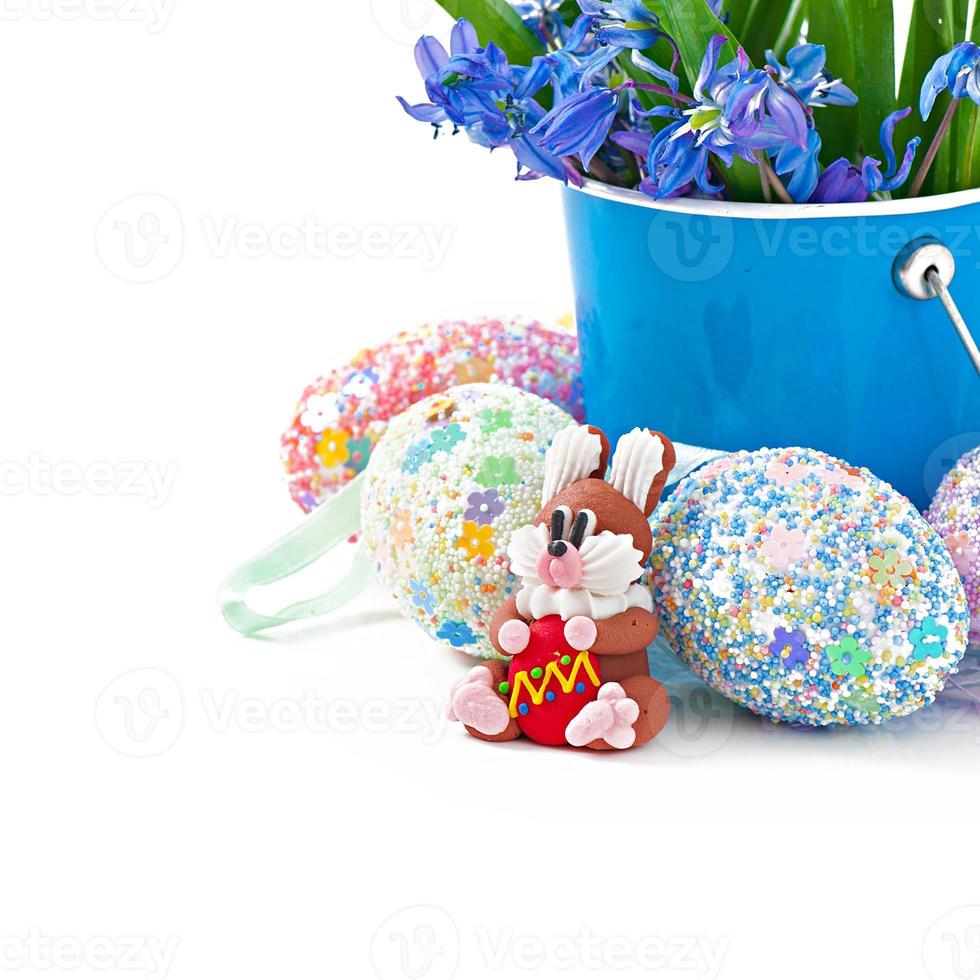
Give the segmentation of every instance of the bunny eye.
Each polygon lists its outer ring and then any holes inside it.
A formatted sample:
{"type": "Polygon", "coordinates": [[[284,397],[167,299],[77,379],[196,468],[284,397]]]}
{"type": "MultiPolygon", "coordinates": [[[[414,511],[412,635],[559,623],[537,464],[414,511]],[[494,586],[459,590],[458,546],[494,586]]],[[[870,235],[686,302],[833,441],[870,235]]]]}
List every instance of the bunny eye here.
{"type": "Polygon", "coordinates": [[[556,542],[563,539],[567,529],[571,523],[572,512],[569,507],[563,505],[556,508],[553,513],[551,519],[551,541],[556,542]]]}
{"type": "Polygon", "coordinates": [[[570,543],[577,548],[580,548],[585,538],[593,534],[596,526],[597,520],[595,515],[590,509],[582,509],[576,516],[572,525],[570,536],[570,543]]]}

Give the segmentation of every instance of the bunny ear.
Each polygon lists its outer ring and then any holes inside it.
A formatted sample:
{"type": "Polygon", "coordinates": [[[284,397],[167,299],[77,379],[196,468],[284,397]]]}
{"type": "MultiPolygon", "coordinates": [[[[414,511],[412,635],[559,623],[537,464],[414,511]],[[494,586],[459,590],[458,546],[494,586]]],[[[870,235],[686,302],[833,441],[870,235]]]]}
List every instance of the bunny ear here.
{"type": "Polygon", "coordinates": [[[602,478],[608,462],[609,448],[608,439],[600,430],[590,426],[573,425],[557,432],[548,450],[545,461],[545,477],[542,495],[542,505],[549,503],[563,490],[572,484],[588,478],[602,478]]]}
{"type": "Polygon", "coordinates": [[[613,458],[610,482],[614,488],[630,500],[647,516],[651,515],[658,503],[669,473],[675,462],[674,447],[668,438],[660,433],[638,428],[620,438],[613,458]]]}

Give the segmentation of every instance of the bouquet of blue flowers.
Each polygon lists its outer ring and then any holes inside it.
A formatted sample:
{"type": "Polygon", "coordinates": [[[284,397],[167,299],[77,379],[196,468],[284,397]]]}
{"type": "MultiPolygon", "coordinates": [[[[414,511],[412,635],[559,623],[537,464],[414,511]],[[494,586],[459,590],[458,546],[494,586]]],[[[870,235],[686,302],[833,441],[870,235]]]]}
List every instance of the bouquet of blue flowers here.
{"type": "Polygon", "coordinates": [[[980,20],[969,0],[915,0],[901,80],[897,82],[893,0],[467,0],[439,0],[456,21],[448,51],[435,37],[422,37],[414,54],[424,83],[426,101],[414,104],[398,99],[409,115],[442,131],[464,132],[489,150],[508,146],[516,157],[518,179],[550,177],[580,185],[586,178],[640,191],[656,199],[696,196],[733,200],[832,203],[943,193],[980,186],[980,20]],[[900,158],[894,144],[900,124],[906,129],[900,158]],[[909,120],[916,104],[921,120],[909,120]]]}

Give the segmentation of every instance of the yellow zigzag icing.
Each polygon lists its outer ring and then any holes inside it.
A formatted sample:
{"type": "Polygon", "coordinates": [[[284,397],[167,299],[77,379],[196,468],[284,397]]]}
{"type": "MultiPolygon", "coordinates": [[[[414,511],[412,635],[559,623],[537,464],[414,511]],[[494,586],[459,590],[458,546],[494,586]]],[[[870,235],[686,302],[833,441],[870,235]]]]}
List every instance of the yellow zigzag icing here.
{"type": "Polygon", "coordinates": [[[553,676],[558,678],[564,693],[571,693],[575,685],[580,670],[584,669],[594,685],[598,687],[600,682],[592,663],[589,651],[582,651],[577,656],[567,677],[562,671],[558,660],[549,662],[545,668],[543,676],[538,687],[535,687],[527,671],[520,671],[514,677],[509,707],[510,717],[517,717],[518,712],[517,707],[522,686],[528,690],[533,704],[540,705],[544,699],[544,695],[553,676]]]}

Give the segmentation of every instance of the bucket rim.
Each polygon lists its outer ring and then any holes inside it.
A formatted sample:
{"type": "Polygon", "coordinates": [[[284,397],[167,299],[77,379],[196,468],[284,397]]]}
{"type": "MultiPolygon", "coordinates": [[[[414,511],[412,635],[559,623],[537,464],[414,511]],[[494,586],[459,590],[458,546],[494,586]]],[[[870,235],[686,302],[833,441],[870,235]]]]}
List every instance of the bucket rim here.
{"type": "Polygon", "coordinates": [[[980,188],[912,199],[838,204],[802,204],[733,202],[687,198],[680,198],[658,201],[636,190],[621,188],[587,179],[581,188],[568,184],[566,190],[616,202],[660,211],[752,220],[824,219],[925,214],[950,210],[980,202],[980,188]]]}

